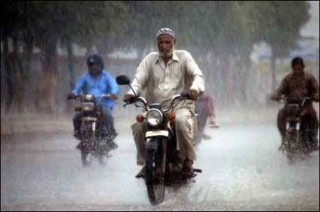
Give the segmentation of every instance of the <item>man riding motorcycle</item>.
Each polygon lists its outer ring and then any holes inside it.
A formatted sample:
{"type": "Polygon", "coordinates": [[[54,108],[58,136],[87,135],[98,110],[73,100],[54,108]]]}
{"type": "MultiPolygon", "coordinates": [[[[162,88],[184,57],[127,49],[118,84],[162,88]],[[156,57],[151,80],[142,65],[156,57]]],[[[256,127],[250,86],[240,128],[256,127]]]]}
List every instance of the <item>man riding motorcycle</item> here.
{"type": "MultiPolygon", "coordinates": [[[[306,97],[311,97],[313,101],[319,102],[319,84],[314,76],[304,71],[304,67],[305,67],[303,59],[300,57],[294,57],[291,62],[291,67],[293,72],[285,76],[281,83],[279,87],[271,96],[271,100],[277,101],[281,99],[282,95],[287,98],[296,99],[306,97]]],[[[318,136],[319,123],[315,109],[313,108],[312,101],[310,101],[303,110],[303,122],[308,123],[311,128],[310,132],[311,142],[310,151],[314,150],[318,148],[318,141],[317,134],[318,136]]],[[[286,116],[286,112],[285,107],[279,110],[277,120],[277,126],[282,138],[282,141],[279,150],[283,149],[284,144],[285,140],[285,135],[286,127],[285,129],[286,116]]]]}
{"type": "MultiPolygon", "coordinates": [[[[184,167],[185,173],[191,173],[193,162],[196,158],[194,147],[195,131],[196,127],[195,110],[195,104],[194,100],[205,90],[203,75],[201,71],[189,52],[182,50],[175,50],[175,43],[176,41],[174,32],[168,28],[161,28],[156,35],[158,52],[153,52],[149,54],[142,60],[137,69],[134,80],[131,85],[137,95],[140,95],[143,89],[146,89],[146,98],[147,102],[159,102],[173,95],[186,91],[193,100],[187,100],[179,102],[173,109],[176,115],[175,124],[177,140],[177,144],[179,151],[179,159],[184,162],[184,167]]],[[[145,140],[144,136],[145,130],[145,123],[136,123],[131,126],[137,150],[137,164],[145,166],[144,152],[145,154],[145,140]]],[[[130,102],[135,95],[130,89],[123,97],[124,102],[130,102]]],[[[144,177],[144,167],[140,172],[136,177],[144,177]]]]}
{"type": "MultiPolygon", "coordinates": [[[[68,100],[73,98],[82,91],[84,95],[85,94],[91,94],[97,97],[103,94],[110,94],[110,98],[105,98],[101,100],[100,104],[102,108],[104,116],[104,122],[107,126],[108,131],[108,135],[111,135],[112,141],[117,135],[116,131],[114,127],[114,119],[111,113],[115,103],[114,100],[116,99],[119,92],[119,89],[114,77],[104,69],[104,65],[103,60],[101,56],[97,54],[92,54],[87,57],[88,72],[82,75],[71,94],[68,95],[68,100]]],[[[79,139],[81,139],[80,129],[83,112],[79,112],[75,114],[73,120],[74,132],[74,136],[79,139]]],[[[116,145],[114,142],[113,144],[115,147],[116,145]]]]}

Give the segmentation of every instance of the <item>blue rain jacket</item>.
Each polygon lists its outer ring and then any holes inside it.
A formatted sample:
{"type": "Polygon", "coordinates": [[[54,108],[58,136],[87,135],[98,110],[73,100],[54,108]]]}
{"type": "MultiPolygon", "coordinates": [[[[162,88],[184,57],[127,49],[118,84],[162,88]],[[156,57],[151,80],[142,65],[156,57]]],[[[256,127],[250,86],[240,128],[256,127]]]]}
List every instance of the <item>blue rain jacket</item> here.
{"type": "MultiPolygon", "coordinates": [[[[79,94],[82,90],[83,94],[91,94],[97,97],[103,94],[114,94],[118,95],[119,93],[119,89],[117,84],[114,78],[111,74],[104,70],[99,74],[100,75],[94,77],[89,74],[89,72],[83,74],[77,82],[75,87],[72,93],[77,94],[79,94]]],[[[114,100],[103,98],[100,103],[103,107],[108,106],[109,109],[113,109],[115,103],[114,100]]]]}

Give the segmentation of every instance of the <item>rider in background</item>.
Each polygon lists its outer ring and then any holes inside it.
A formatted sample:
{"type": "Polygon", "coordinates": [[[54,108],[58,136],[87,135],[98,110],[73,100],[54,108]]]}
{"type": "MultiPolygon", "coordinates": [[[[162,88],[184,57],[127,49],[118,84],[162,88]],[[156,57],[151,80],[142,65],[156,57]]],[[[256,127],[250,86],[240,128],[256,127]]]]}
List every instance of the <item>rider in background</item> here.
{"type": "Polygon", "coordinates": [[[215,112],[214,108],[213,99],[209,94],[204,93],[200,95],[196,102],[196,110],[198,114],[198,126],[199,134],[202,138],[206,139],[210,139],[212,137],[211,136],[206,134],[204,131],[206,125],[209,120],[209,127],[214,128],[218,127],[215,120],[215,112]]]}
{"type": "MultiPolygon", "coordinates": [[[[319,84],[315,77],[310,73],[305,72],[304,69],[305,65],[303,59],[300,57],[294,57],[291,62],[292,73],[289,74],[284,77],[278,89],[272,94],[271,99],[276,101],[280,100],[282,96],[289,98],[296,98],[311,97],[313,101],[319,102],[319,84]]],[[[317,137],[318,133],[319,123],[316,112],[311,103],[305,106],[303,113],[305,114],[303,121],[311,126],[311,141],[312,145],[311,149],[317,149],[318,145],[318,139],[317,137]]],[[[282,149],[285,137],[285,119],[286,121],[285,107],[279,110],[277,120],[277,126],[282,138],[281,145],[279,149],[282,149]]]]}
{"type": "MultiPolygon", "coordinates": [[[[196,155],[194,147],[195,143],[195,129],[196,125],[195,110],[195,101],[199,95],[205,90],[203,75],[190,53],[184,50],[175,50],[175,44],[176,40],[174,32],[169,28],[162,28],[157,32],[156,39],[158,48],[158,52],[149,53],[141,62],[138,67],[134,78],[131,85],[137,95],[140,95],[143,89],[146,89],[146,99],[148,103],[160,102],[167,98],[186,91],[193,100],[185,100],[181,101],[175,105],[174,110],[176,115],[175,122],[177,145],[179,149],[179,158],[183,163],[183,169],[185,174],[191,173],[194,159],[196,159],[196,155]]],[[[131,126],[137,150],[137,165],[145,165],[144,155],[145,149],[145,143],[144,134],[145,130],[144,123],[136,123],[131,126]]],[[[128,91],[122,99],[126,102],[130,102],[134,95],[132,91],[128,91]]],[[[135,177],[142,177],[144,174],[144,167],[140,173],[135,177]]]]}
{"type": "MultiPolygon", "coordinates": [[[[102,107],[106,122],[109,136],[110,134],[113,141],[117,134],[114,125],[114,119],[111,113],[115,103],[114,101],[119,93],[119,89],[114,77],[108,72],[104,69],[104,65],[103,60],[101,56],[97,54],[92,54],[87,57],[87,61],[88,71],[82,75],[80,79],[78,80],[74,89],[71,94],[69,94],[68,98],[72,98],[78,94],[82,91],[84,95],[85,94],[91,94],[97,98],[103,94],[110,94],[110,98],[102,98],[100,103],[102,107]]],[[[74,136],[79,139],[81,139],[80,129],[81,123],[82,111],[75,114],[73,120],[74,132],[74,136]]],[[[112,144],[116,145],[115,143],[112,144]]]]}

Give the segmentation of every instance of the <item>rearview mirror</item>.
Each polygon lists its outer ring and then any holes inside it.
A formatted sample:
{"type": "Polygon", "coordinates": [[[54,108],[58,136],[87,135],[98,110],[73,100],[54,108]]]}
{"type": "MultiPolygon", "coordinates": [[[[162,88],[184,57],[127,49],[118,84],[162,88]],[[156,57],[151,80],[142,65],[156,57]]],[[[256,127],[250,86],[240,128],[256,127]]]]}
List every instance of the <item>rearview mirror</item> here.
{"type": "Polygon", "coordinates": [[[131,82],[129,78],[125,75],[120,75],[116,77],[116,80],[117,84],[122,85],[130,85],[130,81],[131,82]]]}

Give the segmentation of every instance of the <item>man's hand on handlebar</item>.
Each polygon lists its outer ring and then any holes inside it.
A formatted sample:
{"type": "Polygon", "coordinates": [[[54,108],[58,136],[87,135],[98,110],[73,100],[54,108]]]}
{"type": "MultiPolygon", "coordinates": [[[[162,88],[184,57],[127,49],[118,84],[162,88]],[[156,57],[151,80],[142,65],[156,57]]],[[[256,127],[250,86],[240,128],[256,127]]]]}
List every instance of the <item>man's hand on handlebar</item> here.
{"type": "Polygon", "coordinates": [[[190,99],[195,100],[198,98],[198,92],[195,90],[191,89],[190,91],[189,89],[188,95],[190,99]]]}
{"type": "Polygon", "coordinates": [[[312,97],[312,100],[316,102],[319,102],[319,93],[316,93],[318,94],[314,94],[312,97]]]}
{"type": "Polygon", "coordinates": [[[74,99],[76,98],[76,94],[72,93],[70,93],[69,95],[68,93],[67,100],[74,99]]]}
{"type": "Polygon", "coordinates": [[[118,96],[115,94],[110,94],[110,98],[114,100],[118,99],[118,96]]]}
{"type": "Polygon", "coordinates": [[[272,95],[271,94],[270,99],[274,101],[278,101],[282,99],[283,98],[278,96],[272,95]]]}
{"type": "Polygon", "coordinates": [[[123,101],[127,103],[131,103],[134,98],[134,95],[130,94],[125,94],[123,97],[123,101]]]}

